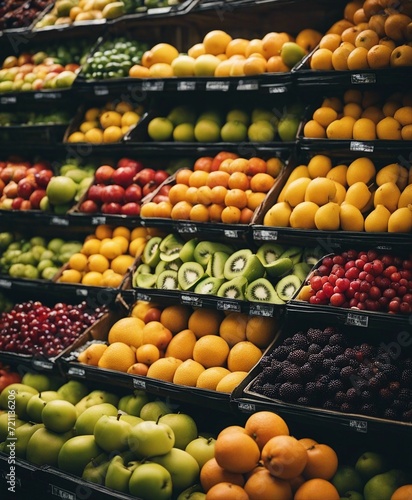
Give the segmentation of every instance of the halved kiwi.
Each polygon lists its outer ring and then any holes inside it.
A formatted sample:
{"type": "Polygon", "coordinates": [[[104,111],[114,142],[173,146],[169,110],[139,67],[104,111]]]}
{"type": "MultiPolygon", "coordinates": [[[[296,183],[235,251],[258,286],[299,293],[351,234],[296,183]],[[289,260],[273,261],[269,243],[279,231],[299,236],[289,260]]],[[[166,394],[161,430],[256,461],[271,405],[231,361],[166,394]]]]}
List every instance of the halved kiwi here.
{"type": "Polygon", "coordinates": [[[196,262],[184,262],[180,267],[177,274],[178,278],[179,285],[182,290],[189,290],[195,286],[205,276],[205,272],[203,266],[196,262]]]}
{"type": "Polygon", "coordinates": [[[210,276],[216,278],[224,278],[224,268],[225,264],[229,257],[229,253],[219,251],[212,254],[207,265],[206,269],[206,273],[210,276]]]}
{"type": "Polygon", "coordinates": [[[284,301],[280,299],[275,289],[268,279],[264,278],[259,278],[248,284],[245,292],[245,296],[246,300],[250,301],[254,301],[265,302],[275,304],[284,304],[284,301]]]}
{"type": "Polygon", "coordinates": [[[147,264],[143,264],[142,262],[136,269],[135,273],[139,274],[140,273],[150,273],[151,271],[151,267],[147,264]]]}
{"type": "Polygon", "coordinates": [[[325,254],[325,250],[320,246],[316,246],[318,247],[306,247],[303,252],[302,259],[302,261],[306,262],[310,267],[314,266],[325,254]]]}
{"type": "Polygon", "coordinates": [[[133,284],[134,287],[143,288],[153,288],[155,285],[157,280],[157,276],[155,274],[147,273],[140,273],[136,275],[134,275],[133,284]]]}
{"type": "Polygon", "coordinates": [[[281,245],[270,242],[265,242],[257,250],[256,254],[264,265],[269,264],[279,259],[281,255],[285,252],[285,248],[281,245]]]}
{"type": "Polygon", "coordinates": [[[286,302],[291,299],[293,295],[294,295],[301,285],[301,282],[297,276],[292,274],[287,276],[286,276],[279,281],[276,285],[275,289],[280,299],[286,302]]]}
{"type": "Polygon", "coordinates": [[[224,276],[228,281],[238,276],[244,276],[248,281],[252,281],[265,275],[265,269],[259,258],[249,249],[242,249],[233,253],[227,260],[224,267],[224,276]]]}
{"type": "Polygon", "coordinates": [[[185,242],[179,236],[174,233],[169,234],[163,238],[159,246],[160,251],[163,252],[168,251],[166,250],[179,246],[177,247],[181,247],[183,246],[185,242]]]}
{"type": "Polygon", "coordinates": [[[194,250],[194,257],[195,261],[206,267],[211,255],[216,252],[221,251],[229,254],[233,253],[234,249],[232,246],[217,242],[209,241],[200,241],[196,246],[194,250]]]}
{"type": "Polygon", "coordinates": [[[171,290],[175,290],[179,289],[179,284],[178,280],[177,271],[170,270],[166,270],[158,275],[156,282],[156,288],[159,289],[171,290]]]}
{"type": "Polygon", "coordinates": [[[176,247],[167,248],[163,251],[160,251],[160,259],[166,262],[170,262],[174,260],[180,259],[180,256],[179,258],[181,248],[180,246],[176,246],[176,247]]]}
{"type": "Polygon", "coordinates": [[[160,250],[159,246],[162,240],[162,238],[158,236],[154,236],[148,240],[144,248],[143,253],[141,258],[143,263],[148,264],[152,269],[156,266],[160,260],[160,250]]]}
{"type": "Polygon", "coordinates": [[[178,271],[179,267],[181,266],[182,262],[180,259],[174,259],[176,260],[168,261],[160,260],[155,269],[154,274],[158,275],[162,272],[166,270],[171,270],[178,271]]]}
{"type": "Polygon", "coordinates": [[[244,294],[247,286],[248,282],[246,278],[242,276],[238,276],[234,278],[223,283],[218,290],[217,295],[221,297],[233,299],[244,300],[245,296],[244,294]]]}
{"type": "Polygon", "coordinates": [[[198,282],[194,290],[195,293],[211,295],[217,295],[219,289],[221,285],[225,282],[224,278],[208,277],[198,282]]]}
{"type": "Polygon", "coordinates": [[[189,262],[194,261],[194,250],[198,242],[198,238],[193,238],[189,240],[180,248],[179,258],[180,258],[182,262],[189,262]]]}
{"type": "Polygon", "coordinates": [[[287,273],[293,268],[293,264],[290,258],[280,258],[270,263],[265,265],[264,266],[266,271],[269,276],[274,277],[279,277],[283,276],[287,273]]]}
{"type": "Polygon", "coordinates": [[[301,259],[303,252],[303,248],[295,246],[289,248],[279,257],[284,258],[290,258],[294,264],[298,263],[301,259]]]}
{"type": "Polygon", "coordinates": [[[301,282],[304,282],[309,273],[311,269],[311,266],[305,262],[299,262],[293,266],[292,273],[293,274],[299,278],[301,282]]]}

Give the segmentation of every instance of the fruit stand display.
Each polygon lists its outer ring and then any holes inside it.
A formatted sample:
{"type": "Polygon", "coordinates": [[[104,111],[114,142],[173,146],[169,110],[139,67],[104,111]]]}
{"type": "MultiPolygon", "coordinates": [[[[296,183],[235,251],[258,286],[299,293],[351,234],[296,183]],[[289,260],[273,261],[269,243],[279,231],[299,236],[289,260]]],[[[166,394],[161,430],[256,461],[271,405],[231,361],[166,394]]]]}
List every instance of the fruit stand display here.
{"type": "Polygon", "coordinates": [[[412,496],[411,457],[398,446],[412,437],[410,320],[412,289],[411,239],[412,221],[410,47],[411,1],[358,0],[337,2],[315,1],[309,8],[303,0],[155,2],[147,1],[61,0],[41,10],[25,32],[11,18],[8,27],[20,30],[18,41],[12,31],[1,33],[0,132],[0,336],[0,470],[13,491],[47,497],[164,500],[200,499],[403,500],[412,496]],[[7,407],[13,401],[13,430],[7,407]]]}

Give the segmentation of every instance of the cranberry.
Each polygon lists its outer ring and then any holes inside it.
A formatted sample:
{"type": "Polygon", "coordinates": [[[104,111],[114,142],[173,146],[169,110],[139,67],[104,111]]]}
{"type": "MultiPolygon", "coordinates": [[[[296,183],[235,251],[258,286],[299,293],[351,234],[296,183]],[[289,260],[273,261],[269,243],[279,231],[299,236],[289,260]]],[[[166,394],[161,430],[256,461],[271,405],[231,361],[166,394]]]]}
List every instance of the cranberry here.
{"type": "Polygon", "coordinates": [[[357,267],[352,267],[348,269],[347,269],[345,273],[345,277],[352,281],[353,280],[357,279],[359,275],[359,269],[355,268],[357,267]]]}
{"type": "Polygon", "coordinates": [[[365,265],[365,261],[361,259],[357,259],[355,262],[355,266],[359,269],[361,270],[363,269],[365,265]]]}

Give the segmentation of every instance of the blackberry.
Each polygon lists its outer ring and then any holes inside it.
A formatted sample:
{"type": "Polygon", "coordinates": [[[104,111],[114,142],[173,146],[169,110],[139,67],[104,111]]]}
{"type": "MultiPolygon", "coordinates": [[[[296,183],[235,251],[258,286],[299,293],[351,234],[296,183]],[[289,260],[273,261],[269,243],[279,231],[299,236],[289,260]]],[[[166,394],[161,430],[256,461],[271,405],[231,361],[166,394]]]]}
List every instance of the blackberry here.
{"type": "Polygon", "coordinates": [[[327,400],[323,403],[322,408],[326,410],[331,410],[333,411],[338,409],[338,406],[331,400],[327,400]]]}
{"type": "Polygon", "coordinates": [[[326,384],[319,381],[315,382],[316,391],[317,395],[320,399],[324,400],[327,394],[327,384],[326,384]]]}
{"type": "Polygon", "coordinates": [[[359,366],[359,362],[355,359],[349,359],[349,366],[353,367],[354,368],[358,368],[359,366]]]}
{"type": "Polygon", "coordinates": [[[399,364],[399,367],[403,370],[407,369],[411,369],[412,371],[412,358],[407,358],[402,360],[401,360],[399,364]]]}
{"type": "Polygon", "coordinates": [[[373,358],[374,356],[374,348],[370,344],[364,343],[362,344],[361,344],[359,349],[362,354],[365,358],[373,358]]]}
{"type": "Polygon", "coordinates": [[[273,350],[272,355],[275,359],[281,361],[285,360],[291,351],[291,346],[280,345],[273,350]]]}
{"type": "Polygon", "coordinates": [[[386,364],[382,370],[385,374],[389,380],[393,381],[397,382],[396,381],[400,380],[401,376],[401,371],[395,365],[391,364],[386,364]]]}
{"type": "Polygon", "coordinates": [[[327,358],[323,360],[322,367],[325,371],[329,371],[332,366],[334,366],[334,361],[332,359],[328,358],[327,358]]]}
{"type": "Polygon", "coordinates": [[[384,410],[383,414],[383,418],[391,420],[397,420],[398,418],[398,412],[392,408],[388,408],[384,410]]]}
{"type": "Polygon", "coordinates": [[[302,378],[306,380],[310,380],[314,377],[315,373],[315,370],[310,363],[306,362],[305,364],[300,367],[300,371],[302,378]]]}
{"type": "Polygon", "coordinates": [[[340,333],[335,333],[329,337],[329,342],[328,342],[330,346],[339,345],[337,346],[345,347],[346,345],[346,339],[344,335],[340,333]]]}
{"type": "Polygon", "coordinates": [[[371,403],[366,403],[362,405],[360,409],[360,413],[370,416],[377,416],[378,414],[377,409],[375,405],[371,403]]]}
{"type": "Polygon", "coordinates": [[[400,379],[403,385],[407,385],[412,386],[412,370],[411,368],[407,368],[402,371],[400,379]]]}
{"type": "Polygon", "coordinates": [[[281,373],[278,379],[282,379],[283,381],[298,382],[301,380],[300,370],[298,366],[297,365],[293,365],[286,367],[281,373]]]}
{"type": "Polygon", "coordinates": [[[323,346],[327,344],[329,339],[329,335],[318,329],[309,329],[307,333],[308,340],[311,342],[317,343],[322,346],[323,346]]]}
{"type": "Polygon", "coordinates": [[[344,380],[349,380],[354,374],[355,376],[356,371],[353,367],[349,366],[344,366],[344,367],[340,369],[340,378],[344,380]]]}
{"type": "Polygon", "coordinates": [[[389,383],[389,388],[394,394],[398,394],[400,387],[400,383],[397,381],[393,381],[389,383]]]}
{"type": "Polygon", "coordinates": [[[338,379],[340,376],[340,368],[335,366],[336,365],[332,365],[329,370],[328,374],[331,380],[332,379],[338,379]]]}
{"type": "Polygon", "coordinates": [[[412,410],[408,410],[402,413],[402,420],[406,422],[412,422],[412,410]]]}
{"type": "Polygon", "coordinates": [[[294,334],[291,339],[293,344],[296,348],[306,349],[308,345],[308,341],[305,335],[301,332],[298,332],[294,334]]]}
{"type": "Polygon", "coordinates": [[[279,370],[274,368],[271,366],[266,368],[265,367],[264,372],[263,372],[268,379],[273,380],[278,376],[280,372],[279,370]]]}
{"type": "Polygon", "coordinates": [[[348,366],[349,366],[349,360],[342,354],[338,354],[340,355],[337,355],[334,361],[335,361],[336,366],[343,368],[343,367],[348,366]]]}
{"type": "Polygon", "coordinates": [[[321,368],[323,364],[324,356],[320,353],[317,354],[310,354],[308,358],[309,363],[310,363],[316,368],[321,368]]]}
{"type": "Polygon", "coordinates": [[[387,381],[386,377],[383,373],[379,372],[369,380],[369,384],[371,389],[375,391],[377,391],[384,386],[387,381]]]}
{"type": "Polygon", "coordinates": [[[275,390],[275,386],[271,384],[267,383],[262,387],[262,394],[265,396],[273,399],[278,397],[277,391],[275,390]]]}
{"type": "Polygon", "coordinates": [[[368,390],[363,390],[365,391],[362,391],[360,396],[363,401],[369,402],[373,400],[373,396],[372,392],[368,390]]]}
{"type": "Polygon", "coordinates": [[[324,333],[329,336],[340,333],[336,327],[330,326],[332,327],[327,327],[324,329],[324,333]]]}
{"type": "Polygon", "coordinates": [[[343,403],[347,402],[347,400],[346,393],[342,391],[339,391],[335,394],[334,399],[335,403],[339,405],[343,404],[343,403]]]}
{"type": "Polygon", "coordinates": [[[321,352],[322,348],[319,344],[315,343],[311,343],[308,348],[307,352],[309,353],[307,354],[317,354],[321,352]]]}
{"type": "Polygon", "coordinates": [[[260,361],[260,365],[263,369],[264,368],[271,366],[272,361],[272,357],[269,355],[263,355],[260,361]]]}
{"type": "Polygon", "coordinates": [[[408,402],[412,400],[412,389],[405,388],[401,388],[398,394],[398,399],[400,399],[402,401],[408,402]]]}
{"type": "Polygon", "coordinates": [[[275,359],[272,359],[271,366],[270,364],[271,369],[275,372],[280,373],[280,372],[283,368],[283,364],[282,362],[275,359]]]}
{"type": "Polygon", "coordinates": [[[347,401],[352,403],[358,400],[358,393],[355,388],[351,387],[352,388],[347,389],[346,394],[347,401]]]}
{"type": "Polygon", "coordinates": [[[362,364],[359,368],[358,373],[361,378],[368,379],[368,380],[374,376],[374,374],[370,366],[362,364]]]}
{"type": "Polygon", "coordinates": [[[349,359],[357,360],[356,359],[356,353],[355,349],[351,348],[346,348],[344,352],[344,355],[349,359]]]}
{"type": "Polygon", "coordinates": [[[404,401],[398,399],[394,399],[391,406],[393,409],[401,413],[407,409],[407,403],[404,401]]]}
{"type": "Polygon", "coordinates": [[[296,402],[303,392],[303,386],[300,384],[288,382],[286,382],[281,385],[279,392],[281,398],[286,402],[296,402]]]}
{"type": "Polygon", "coordinates": [[[316,395],[317,393],[316,383],[314,382],[309,382],[305,384],[304,391],[306,396],[309,397],[316,395]]]}
{"type": "Polygon", "coordinates": [[[287,360],[299,366],[302,366],[307,361],[308,355],[303,349],[298,349],[294,351],[293,351],[289,354],[287,360]]]}
{"type": "Polygon", "coordinates": [[[293,345],[293,341],[291,337],[287,337],[289,338],[284,339],[283,344],[287,346],[293,345]]]}
{"type": "Polygon", "coordinates": [[[327,389],[329,394],[331,395],[335,395],[337,392],[345,390],[344,389],[344,383],[343,385],[342,381],[338,380],[334,379],[336,380],[332,380],[328,383],[328,387],[327,389]]]}
{"type": "Polygon", "coordinates": [[[345,402],[340,405],[340,411],[344,413],[353,413],[354,411],[354,409],[352,405],[348,402],[345,402]]]}
{"type": "Polygon", "coordinates": [[[333,346],[327,345],[321,350],[321,352],[325,357],[326,358],[331,359],[333,354],[333,346]]]}
{"type": "Polygon", "coordinates": [[[390,390],[389,388],[381,388],[379,392],[379,398],[383,400],[387,405],[388,402],[392,402],[394,399],[394,395],[390,390]]]}

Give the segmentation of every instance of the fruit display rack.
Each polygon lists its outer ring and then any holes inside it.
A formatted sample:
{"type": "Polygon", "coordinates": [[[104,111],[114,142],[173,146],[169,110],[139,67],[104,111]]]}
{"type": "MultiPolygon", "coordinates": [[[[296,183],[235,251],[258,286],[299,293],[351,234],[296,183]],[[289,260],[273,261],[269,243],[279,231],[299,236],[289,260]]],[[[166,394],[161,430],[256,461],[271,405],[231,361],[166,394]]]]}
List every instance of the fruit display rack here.
{"type": "MultiPolygon", "coordinates": [[[[68,110],[71,122],[32,124],[25,129],[13,123],[0,126],[0,160],[26,163],[46,160],[56,176],[63,176],[61,166],[74,163],[78,172],[90,167],[87,187],[79,178],[71,200],[42,209],[40,205],[0,206],[1,231],[38,232],[60,237],[76,234],[84,245],[96,229],[122,227],[131,232],[145,230],[144,239],[160,238],[169,232],[182,242],[217,241],[233,250],[269,247],[293,275],[286,299],[273,300],[196,293],[194,286],[156,287],[152,283],[157,263],[147,267],[142,246],[120,281],[111,286],[63,279],[76,269],[63,262],[52,280],[0,274],[0,290],[10,295],[12,302],[37,299],[52,304],[54,300],[74,304],[84,300],[87,308],[108,313],[67,343],[43,357],[0,349],[0,361],[42,373],[56,373],[66,379],[110,387],[117,391],[144,390],[153,397],[177,400],[179,405],[195,405],[199,411],[211,407],[235,423],[262,409],[277,412],[299,428],[303,421],[332,435],[337,431],[349,440],[368,442],[380,434],[400,440],[411,436],[409,389],[401,384],[410,382],[410,349],[403,343],[401,367],[383,374],[389,385],[380,384],[375,393],[363,386],[364,402],[354,405],[343,396],[338,402],[301,392],[301,371],[291,368],[293,387],[279,389],[285,378],[264,392],[259,384],[277,350],[289,345],[304,327],[342,329],[350,343],[340,350],[333,359],[324,355],[329,369],[338,358],[338,369],[356,364],[360,357],[380,356],[379,346],[399,343],[400,334],[410,335],[410,247],[412,240],[408,215],[391,226],[404,228],[388,232],[390,214],[410,207],[411,163],[410,123],[403,115],[394,138],[378,135],[326,136],[327,126],[339,117],[329,109],[345,109],[361,118],[361,103],[386,105],[376,97],[381,92],[390,103],[396,98],[400,108],[411,108],[410,67],[316,71],[309,66],[318,44],[287,71],[227,76],[131,76],[129,70],[137,51],[127,54],[123,70],[119,71],[118,53],[134,41],[142,44],[141,53],[161,42],[172,44],[182,53],[201,41],[211,29],[222,29],[239,38],[257,39],[276,29],[296,34],[308,26],[324,34],[340,22],[346,2],[335,3],[332,9],[325,0],[317,0],[309,9],[301,0],[245,1],[236,2],[200,1],[127,14],[109,20],[32,28],[17,34],[3,32],[0,36],[1,55],[23,54],[34,42],[56,44],[84,38],[88,44],[75,79],[61,87],[5,91],[0,94],[0,103],[8,117],[32,110],[41,113],[68,110]],[[235,314],[270,319],[279,324],[272,343],[262,348],[262,358],[230,392],[219,392],[156,379],[132,371],[118,370],[80,363],[81,353],[93,343],[108,343],[108,331],[118,318],[129,315],[135,302],[146,301],[159,311],[168,304],[217,310],[225,315],[235,314]],[[239,214],[247,206],[248,219],[221,220],[208,215],[173,217],[170,210],[148,213],[143,206],[166,206],[168,191],[178,184],[178,169],[192,171],[224,153],[220,160],[229,178],[230,162],[239,160],[244,172],[255,157],[263,163],[266,176],[270,160],[277,170],[258,205],[240,204],[239,214]],[[328,172],[343,166],[345,195],[352,184],[362,183],[369,197],[356,211],[358,225],[331,222],[333,216],[292,225],[290,215],[279,225],[268,214],[275,205],[289,201],[291,211],[300,203],[315,203],[306,190],[309,183],[322,177],[335,184],[340,182],[328,172]],[[173,139],[173,130],[164,140],[161,134],[151,134],[149,126],[152,119],[169,119],[175,107],[181,110],[188,105],[200,114],[212,111],[218,124],[218,140],[173,139]],[[324,259],[347,254],[371,255],[367,265],[381,259],[396,267],[388,276],[365,272],[363,290],[349,293],[344,273],[358,265],[351,263],[330,279],[332,264],[324,270],[322,284],[312,281],[324,259]],[[225,117],[233,110],[250,122],[253,112],[271,112],[276,125],[267,141],[243,135],[235,140],[222,140],[225,117]],[[96,109],[116,113],[115,124],[122,133],[113,140],[89,142],[85,139],[88,130],[97,126],[96,109]],[[116,199],[115,181],[103,176],[131,163],[137,168],[133,175],[134,190],[125,209],[116,199]],[[367,217],[374,211],[373,196],[383,184],[390,184],[395,201],[384,199],[386,224],[374,221],[378,229],[365,230],[367,217]],[[299,167],[306,167],[304,191],[294,190],[295,199],[285,199],[285,190],[299,167]],[[297,279],[293,270],[300,260],[284,252],[289,246],[295,249],[312,248],[297,279]],[[330,113],[313,136],[306,125],[322,114],[324,106],[330,113]],[[100,60],[89,70],[94,56],[116,59],[115,65],[99,73],[100,60]],[[396,406],[375,408],[375,394],[382,394],[396,406]],[[331,165],[326,169],[307,169],[311,161],[319,157],[331,165]],[[350,164],[361,158],[364,162],[352,179],[348,173],[350,164]],[[151,170],[138,188],[138,169],[151,170]],[[123,127],[122,115],[133,112],[133,123],[123,127]],[[113,54],[101,52],[122,36],[113,54]],[[399,166],[395,179],[388,177],[394,164],[399,166]],[[154,173],[161,170],[167,173],[154,182],[154,173]],[[363,167],[375,163],[369,176],[363,167]],[[16,140],[22,156],[16,157],[16,140]]],[[[49,494],[58,496],[73,491],[74,478],[48,467],[40,470],[22,461],[22,482],[38,478],[49,494]]],[[[341,381],[322,372],[323,390],[336,386],[343,392],[341,381]]],[[[335,189],[333,195],[318,205],[346,205],[335,189]]],[[[94,485],[91,491],[99,498],[113,498],[112,492],[94,485]]],[[[276,285],[287,272],[270,280],[277,298],[279,291],[276,285]]],[[[206,266],[197,278],[206,278],[206,266]]],[[[305,365],[295,358],[292,365],[305,365]]]]}

